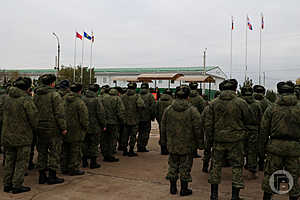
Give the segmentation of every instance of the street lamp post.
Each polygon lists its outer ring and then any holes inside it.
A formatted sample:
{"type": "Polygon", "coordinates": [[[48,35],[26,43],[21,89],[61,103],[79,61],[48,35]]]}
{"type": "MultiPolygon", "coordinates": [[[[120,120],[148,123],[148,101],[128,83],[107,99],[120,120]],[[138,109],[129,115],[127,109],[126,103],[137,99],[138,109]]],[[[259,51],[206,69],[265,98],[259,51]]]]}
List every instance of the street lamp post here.
{"type": "Polygon", "coordinates": [[[58,36],[57,37],[56,33],[53,32],[52,34],[56,37],[58,45],[58,49],[57,62],[57,66],[56,68],[59,72],[60,64],[60,44],[58,36]]]}

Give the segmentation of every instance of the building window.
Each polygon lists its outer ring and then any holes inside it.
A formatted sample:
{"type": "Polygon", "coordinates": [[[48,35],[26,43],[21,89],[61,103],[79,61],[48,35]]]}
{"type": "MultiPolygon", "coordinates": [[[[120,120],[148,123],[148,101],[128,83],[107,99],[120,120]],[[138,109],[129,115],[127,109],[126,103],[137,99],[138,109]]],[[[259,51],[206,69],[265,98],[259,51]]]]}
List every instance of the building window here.
{"type": "Polygon", "coordinates": [[[158,83],[161,84],[162,84],[162,80],[158,80],[158,83]]]}

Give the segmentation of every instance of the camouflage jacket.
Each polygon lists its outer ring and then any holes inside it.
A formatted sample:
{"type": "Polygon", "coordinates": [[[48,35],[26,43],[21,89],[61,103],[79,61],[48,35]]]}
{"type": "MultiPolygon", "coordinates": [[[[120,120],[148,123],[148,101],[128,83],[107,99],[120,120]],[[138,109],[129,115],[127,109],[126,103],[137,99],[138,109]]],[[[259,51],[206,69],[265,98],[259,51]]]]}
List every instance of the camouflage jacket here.
{"type": "Polygon", "coordinates": [[[87,107],[89,116],[89,124],[87,132],[87,134],[99,134],[101,131],[101,126],[102,128],[106,127],[105,115],[105,111],[103,105],[99,99],[97,97],[95,92],[91,91],[87,91],[85,96],[83,96],[82,100],[84,101],[87,107]]]}
{"type": "Polygon", "coordinates": [[[246,124],[249,124],[245,127],[249,130],[247,131],[252,131],[256,132],[257,135],[260,127],[260,124],[262,116],[262,114],[261,107],[259,102],[255,100],[253,96],[243,96],[242,98],[246,101],[249,107],[249,109],[250,113],[248,117],[247,117],[249,122],[246,124]]]}
{"type": "Polygon", "coordinates": [[[154,97],[151,93],[150,94],[148,89],[141,89],[140,95],[144,102],[145,106],[144,109],[143,107],[139,113],[140,117],[139,118],[140,121],[150,121],[155,119],[155,101],[154,97]]]}
{"type": "Polygon", "coordinates": [[[31,145],[33,137],[33,133],[36,129],[38,124],[38,111],[30,96],[24,91],[20,89],[12,86],[9,90],[9,95],[6,99],[3,108],[3,121],[2,138],[1,138],[3,146],[22,146],[31,145]]]}
{"type": "Polygon", "coordinates": [[[121,97],[123,103],[125,108],[125,124],[128,125],[138,125],[139,121],[139,116],[138,111],[139,113],[141,109],[145,107],[145,105],[143,99],[139,96],[141,95],[136,94],[135,90],[129,89],[128,89],[126,93],[123,95],[121,97]]]}
{"type": "Polygon", "coordinates": [[[69,93],[70,93],[70,90],[66,89],[58,89],[57,91],[60,95],[62,98],[69,93]]]}
{"type": "Polygon", "coordinates": [[[256,101],[257,100],[260,104],[262,112],[263,115],[268,106],[272,105],[272,103],[262,94],[258,93],[254,93],[253,95],[256,101]]]}
{"type": "Polygon", "coordinates": [[[161,145],[166,145],[170,153],[177,154],[191,154],[194,149],[198,147],[202,143],[201,138],[202,140],[201,121],[200,114],[195,107],[190,104],[187,100],[175,99],[172,105],[166,108],[162,118],[161,125],[161,140],[160,138],[161,145]]]}
{"type": "Polygon", "coordinates": [[[207,103],[202,97],[203,96],[200,96],[197,90],[191,90],[190,97],[189,95],[189,100],[193,106],[195,106],[200,113],[201,114],[203,112],[204,108],[205,107],[207,103]]]}
{"type": "Polygon", "coordinates": [[[86,133],[88,129],[89,121],[88,109],[87,108],[80,95],[76,93],[72,92],[65,96],[65,107],[66,117],[68,132],[64,139],[65,141],[70,143],[83,141],[86,133]]]}
{"type": "Polygon", "coordinates": [[[34,98],[34,102],[38,109],[39,113],[39,119],[38,130],[39,128],[38,134],[41,136],[51,137],[56,136],[61,134],[61,131],[66,130],[66,124],[65,117],[64,104],[63,100],[59,94],[60,93],[57,93],[55,88],[51,88],[50,86],[42,85],[36,89],[36,92],[34,98]]]}
{"type": "Polygon", "coordinates": [[[242,141],[246,135],[246,130],[247,132],[246,126],[250,123],[246,120],[250,112],[247,103],[242,99],[238,97],[234,91],[225,90],[221,92],[220,96],[211,102],[208,109],[208,113],[206,114],[206,118],[204,123],[206,135],[210,138],[213,138],[213,141],[219,143],[231,143],[235,142],[242,141]]]}
{"type": "Polygon", "coordinates": [[[111,89],[108,96],[107,94],[103,99],[103,105],[104,105],[107,124],[114,125],[123,124],[125,120],[125,108],[123,103],[121,99],[118,95],[118,91],[115,89],[111,89]]]}
{"type": "Polygon", "coordinates": [[[276,155],[283,156],[290,156],[299,157],[300,155],[300,106],[297,102],[297,99],[295,95],[279,95],[276,101],[272,106],[268,107],[263,116],[261,124],[261,133],[263,137],[261,149],[276,155]]]}
{"type": "Polygon", "coordinates": [[[172,96],[171,96],[167,94],[162,94],[160,98],[156,103],[155,114],[156,114],[156,118],[159,124],[161,123],[161,120],[164,112],[167,107],[172,104],[173,100],[172,96]]]}
{"type": "Polygon", "coordinates": [[[0,89],[0,114],[1,112],[0,117],[0,125],[2,128],[3,118],[3,108],[5,100],[8,96],[6,93],[6,90],[2,89],[0,89]]]}

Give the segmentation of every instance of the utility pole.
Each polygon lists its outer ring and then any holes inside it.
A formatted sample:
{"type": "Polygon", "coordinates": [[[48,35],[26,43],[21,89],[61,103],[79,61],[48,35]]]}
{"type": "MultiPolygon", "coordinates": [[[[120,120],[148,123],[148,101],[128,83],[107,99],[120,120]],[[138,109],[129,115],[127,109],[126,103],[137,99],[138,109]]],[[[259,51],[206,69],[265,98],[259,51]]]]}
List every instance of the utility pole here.
{"type": "Polygon", "coordinates": [[[265,72],[263,72],[263,79],[264,81],[263,82],[265,88],[265,72]]]}
{"type": "Polygon", "coordinates": [[[57,68],[56,68],[59,72],[60,64],[60,44],[59,39],[55,32],[51,33],[56,37],[58,45],[58,49],[57,62],[57,68]]]}
{"type": "Polygon", "coordinates": [[[207,48],[205,48],[203,58],[203,63],[204,71],[204,75],[206,75],[206,54],[207,48]]]}

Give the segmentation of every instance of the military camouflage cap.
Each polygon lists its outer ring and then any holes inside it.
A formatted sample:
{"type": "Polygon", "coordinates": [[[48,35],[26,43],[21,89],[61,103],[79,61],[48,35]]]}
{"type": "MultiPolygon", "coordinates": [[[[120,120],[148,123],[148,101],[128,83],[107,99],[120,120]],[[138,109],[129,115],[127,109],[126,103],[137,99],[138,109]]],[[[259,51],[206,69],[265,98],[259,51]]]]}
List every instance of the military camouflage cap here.
{"type": "Polygon", "coordinates": [[[293,93],[294,93],[295,85],[293,82],[289,81],[285,82],[279,82],[277,85],[277,90],[279,94],[288,93],[288,94],[293,93]]]}
{"type": "Polygon", "coordinates": [[[191,82],[189,85],[190,89],[192,90],[196,90],[198,87],[198,83],[194,82],[191,82]]]}
{"type": "Polygon", "coordinates": [[[186,86],[181,86],[183,87],[178,88],[175,93],[176,97],[182,99],[187,99],[189,97],[190,93],[190,88],[186,86]]]}
{"type": "Polygon", "coordinates": [[[83,87],[82,84],[78,83],[73,83],[70,87],[70,89],[71,91],[76,93],[82,90],[83,87]]]}
{"type": "Polygon", "coordinates": [[[245,86],[241,88],[241,92],[242,96],[252,96],[253,92],[253,91],[252,87],[246,86],[245,86]]]}
{"type": "Polygon", "coordinates": [[[31,79],[29,78],[26,77],[26,78],[19,77],[16,81],[13,82],[13,86],[23,90],[28,90],[31,86],[31,79]],[[30,81],[28,80],[29,79],[30,79],[30,81]]]}
{"type": "Polygon", "coordinates": [[[164,94],[167,94],[171,96],[173,95],[173,93],[171,89],[166,89],[164,92],[164,94]]]}
{"type": "Polygon", "coordinates": [[[131,83],[128,83],[127,87],[128,85],[128,89],[136,89],[137,88],[137,84],[135,83],[129,82],[131,83]]]}
{"type": "Polygon", "coordinates": [[[41,76],[40,75],[39,79],[42,84],[49,85],[52,83],[56,81],[56,76],[53,74],[45,74],[41,76]]]}
{"type": "Polygon", "coordinates": [[[147,83],[142,83],[141,85],[141,89],[149,89],[149,84],[147,83]]]}
{"type": "Polygon", "coordinates": [[[264,87],[260,85],[256,85],[253,87],[253,91],[256,93],[266,94],[265,93],[266,91],[264,87]]]}
{"type": "Polygon", "coordinates": [[[99,92],[98,91],[100,87],[98,84],[90,84],[88,88],[88,90],[95,92],[99,92]]]}
{"type": "Polygon", "coordinates": [[[222,90],[231,90],[235,91],[237,89],[238,83],[236,79],[231,79],[223,81],[222,90]]]}
{"type": "Polygon", "coordinates": [[[69,80],[62,80],[59,84],[59,88],[66,89],[70,87],[70,83],[69,80]]]}

